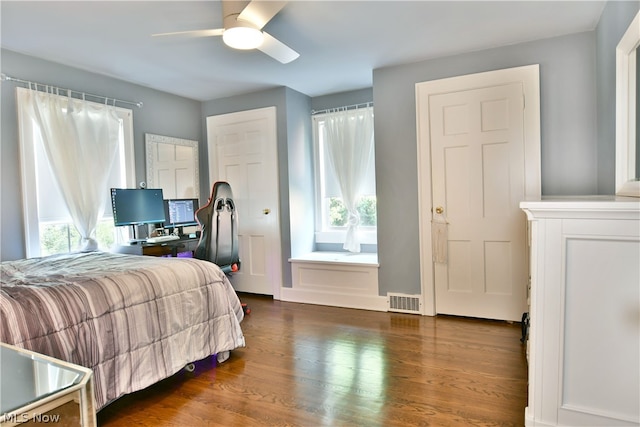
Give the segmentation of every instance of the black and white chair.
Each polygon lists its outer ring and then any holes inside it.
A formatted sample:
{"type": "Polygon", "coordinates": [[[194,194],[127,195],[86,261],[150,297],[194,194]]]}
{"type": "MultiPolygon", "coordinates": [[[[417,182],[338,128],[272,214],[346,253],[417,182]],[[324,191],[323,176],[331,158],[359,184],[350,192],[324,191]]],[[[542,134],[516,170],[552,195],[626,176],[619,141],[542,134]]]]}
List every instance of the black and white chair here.
{"type": "Polygon", "coordinates": [[[240,267],[240,262],[238,249],[237,216],[233,195],[230,185],[222,180],[213,184],[211,196],[207,204],[197,210],[195,216],[201,228],[200,240],[195,252],[195,257],[215,263],[226,273],[238,271],[240,267]]]}

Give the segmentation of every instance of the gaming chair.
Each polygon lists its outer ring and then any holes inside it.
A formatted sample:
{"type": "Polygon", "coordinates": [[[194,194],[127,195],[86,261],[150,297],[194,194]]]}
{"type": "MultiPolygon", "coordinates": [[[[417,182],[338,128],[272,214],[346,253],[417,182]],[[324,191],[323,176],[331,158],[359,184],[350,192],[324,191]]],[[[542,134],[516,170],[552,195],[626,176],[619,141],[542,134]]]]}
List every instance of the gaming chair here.
{"type": "Polygon", "coordinates": [[[195,216],[201,228],[201,234],[199,242],[194,254],[195,258],[206,260],[217,264],[226,274],[240,270],[240,261],[238,251],[237,216],[231,188],[227,182],[219,181],[213,184],[211,196],[207,204],[196,211],[195,216]]]}

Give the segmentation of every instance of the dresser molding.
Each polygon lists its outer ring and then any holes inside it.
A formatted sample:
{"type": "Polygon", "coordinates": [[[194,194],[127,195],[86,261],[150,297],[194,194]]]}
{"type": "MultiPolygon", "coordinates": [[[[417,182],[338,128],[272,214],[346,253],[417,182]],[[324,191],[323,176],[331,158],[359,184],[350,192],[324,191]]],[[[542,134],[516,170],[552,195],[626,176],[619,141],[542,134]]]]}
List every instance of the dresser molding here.
{"type": "Polygon", "coordinates": [[[554,198],[552,197],[529,201],[521,202],[520,206],[525,212],[530,220],[548,219],[552,218],[571,219],[571,218],[637,220],[639,219],[639,212],[640,202],[637,198],[629,197],[599,196],[577,196],[573,197],[554,198]]]}

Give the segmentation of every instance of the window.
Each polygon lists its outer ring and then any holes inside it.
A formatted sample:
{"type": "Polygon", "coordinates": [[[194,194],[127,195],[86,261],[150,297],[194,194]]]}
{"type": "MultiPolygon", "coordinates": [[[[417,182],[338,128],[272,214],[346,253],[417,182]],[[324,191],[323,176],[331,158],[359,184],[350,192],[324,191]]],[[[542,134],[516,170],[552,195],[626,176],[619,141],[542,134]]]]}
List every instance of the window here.
{"type": "MultiPolygon", "coordinates": [[[[80,237],[73,223],[54,178],[45,153],[38,124],[27,114],[21,110],[19,101],[18,113],[20,137],[22,186],[27,257],[47,256],[51,254],[69,252],[77,249],[80,237]]],[[[132,110],[117,107],[117,114],[121,124],[118,153],[112,167],[108,184],[104,191],[105,205],[102,217],[97,227],[96,234],[100,249],[108,250],[117,239],[111,211],[109,187],[124,187],[134,185],[134,155],[132,127],[132,110]]],[[[18,88],[18,93],[28,89],[18,88]]]]}
{"type": "MultiPolygon", "coordinates": [[[[330,154],[327,145],[327,124],[328,114],[313,115],[315,176],[316,188],[316,231],[315,240],[319,243],[344,243],[345,241],[349,217],[348,211],[344,204],[339,182],[330,158],[330,154]]],[[[373,154],[366,168],[365,177],[356,200],[356,206],[360,219],[358,233],[361,243],[372,244],[377,244],[376,230],[377,222],[375,185],[375,159],[373,154]]],[[[372,107],[367,107],[372,113],[372,107]]]]}

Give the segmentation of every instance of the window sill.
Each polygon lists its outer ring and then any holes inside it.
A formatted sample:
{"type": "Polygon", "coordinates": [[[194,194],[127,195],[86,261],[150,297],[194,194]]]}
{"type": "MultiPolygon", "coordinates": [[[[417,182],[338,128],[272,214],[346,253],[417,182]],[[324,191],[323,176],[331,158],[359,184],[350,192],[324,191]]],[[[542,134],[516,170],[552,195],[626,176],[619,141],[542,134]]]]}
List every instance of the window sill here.
{"type": "Polygon", "coordinates": [[[337,252],[312,252],[307,254],[290,258],[289,261],[293,263],[311,263],[334,264],[379,267],[377,253],[359,253],[337,252]]]}

